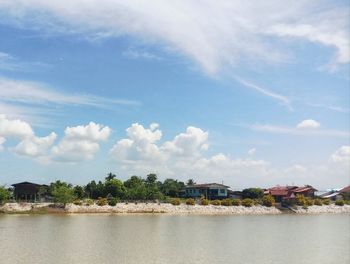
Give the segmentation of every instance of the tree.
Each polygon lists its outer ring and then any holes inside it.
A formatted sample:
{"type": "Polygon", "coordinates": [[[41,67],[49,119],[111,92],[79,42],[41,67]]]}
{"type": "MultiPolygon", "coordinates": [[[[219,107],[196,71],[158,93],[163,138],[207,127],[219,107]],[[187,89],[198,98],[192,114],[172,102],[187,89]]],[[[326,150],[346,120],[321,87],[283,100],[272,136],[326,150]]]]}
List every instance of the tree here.
{"type": "Polygon", "coordinates": [[[107,181],[111,180],[116,178],[116,175],[111,172],[109,173],[108,173],[106,178],[104,179],[107,181]]]}
{"type": "Polygon", "coordinates": [[[184,184],[183,182],[179,182],[176,180],[172,179],[168,178],[170,179],[166,179],[161,186],[160,190],[164,195],[172,197],[178,197],[180,193],[180,191],[184,188],[184,184]]]}
{"type": "Polygon", "coordinates": [[[53,196],[53,192],[56,188],[60,187],[64,187],[71,188],[72,186],[71,184],[64,182],[60,182],[62,181],[58,180],[55,182],[50,183],[49,189],[48,190],[48,194],[52,196],[53,196]]]}
{"type": "Polygon", "coordinates": [[[191,186],[196,184],[193,179],[189,179],[186,184],[187,186],[191,186]]]}
{"type": "Polygon", "coordinates": [[[104,189],[105,195],[111,194],[113,197],[124,198],[125,194],[125,188],[122,181],[121,181],[117,179],[113,178],[111,179],[106,181],[105,184],[104,189]]]}
{"type": "Polygon", "coordinates": [[[124,186],[126,187],[126,196],[128,199],[135,200],[145,200],[147,195],[147,189],[146,191],[145,181],[140,177],[136,176],[132,176],[131,178],[124,182],[124,186]]]}
{"type": "Polygon", "coordinates": [[[1,186],[0,187],[0,204],[1,204],[6,201],[10,198],[10,193],[5,187],[1,186]]]}
{"type": "Polygon", "coordinates": [[[78,185],[76,185],[73,190],[74,190],[74,195],[79,199],[83,199],[85,196],[84,188],[82,186],[78,185]]]}
{"type": "Polygon", "coordinates": [[[63,186],[63,185],[55,188],[52,192],[52,193],[54,200],[55,203],[59,203],[64,204],[64,206],[68,203],[74,202],[72,201],[75,200],[74,190],[71,188],[67,186],[63,186]]]}
{"type": "Polygon", "coordinates": [[[257,199],[261,199],[263,197],[264,193],[265,192],[261,189],[259,188],[247,188],[249,189],[244,189],[242,192],[243,199],[244,198],[257,199]]]}
{"type": "Polygon", "coordinates": [[[157,183],[157,175],[155,174],[148,174],[145,182],[147,194],[146,192],[146,198],[152,200],[158,199],[162,196],[159,190],[157,183]]]}

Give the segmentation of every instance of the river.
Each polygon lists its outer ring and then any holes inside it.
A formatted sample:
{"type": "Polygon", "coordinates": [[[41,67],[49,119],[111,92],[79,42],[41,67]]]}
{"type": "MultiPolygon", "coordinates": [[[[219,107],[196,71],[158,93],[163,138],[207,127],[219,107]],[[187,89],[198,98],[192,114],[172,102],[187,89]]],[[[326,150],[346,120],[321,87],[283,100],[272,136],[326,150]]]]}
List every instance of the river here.
{"type": "Polygon", "coordinates": [[[296,263],[300,264],[319,263],[332,264],[350,263],[350,214],[325,215],[299,215],[217,216],[131,215],[90,215],[78,214],[76,215],[0,215],[0,263],[85,263],[172,263],[221,263],[248,264],[252,263],[281,264],[296,263]]]}

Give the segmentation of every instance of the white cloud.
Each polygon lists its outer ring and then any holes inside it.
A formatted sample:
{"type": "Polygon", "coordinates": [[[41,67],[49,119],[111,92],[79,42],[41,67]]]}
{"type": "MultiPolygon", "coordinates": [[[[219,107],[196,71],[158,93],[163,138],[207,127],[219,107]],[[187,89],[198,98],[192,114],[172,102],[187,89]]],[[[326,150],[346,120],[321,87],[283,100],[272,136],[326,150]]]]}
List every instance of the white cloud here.
{"type": "Polygon", "coordinates": [[[349,132],[345,131],[326,129],[304,129],[287,127],[281,126],[271,125],[267,124],[267,125],[266,125],[255,124],[248,127],[253,130],[258,131],[269,133],[280,134],[285,134],[303,136],[317,136],[334,137],[338,137],[349,138],[350,136],[349,132]]]}
{"type": "Polygon", "coordinates": [[[132,59],[136,59],[153,60],[161,60],[163,59],[159,56],[153,53],[146,51],[141,51],[130,49],[127,50],[123,52],[123,54],[126,57],[132,59]]]}
{"type": "Polygon", "coordinates": [[[52,147],[50,159],[55,161],[64,162],[76,162],[85,160],[89,160],[93,159],[95,155],[100,148],[99,142],[107,140],[110,135],[111,131],[110,127],[100,125],[92,122],[85,126],[67,127],[65,130],[65,136],[56,146],[52,147]]]}
{"type": "Polygon", "coordinates": [[[160,43],[166,50],[174,50],[187,56],[196,62],[209,74],[215,74],[228,65],[233,65],[248,61],[280,62],[286,60],[285,52],[287,45],[283,46],[279,39],[287,40],[291,37],[317,43],[335,49],[336,53],[334,60],[337,63],[349,63],[348,17],[349,7],[344,4],[340,6],[330,1],[302,0],[289,3],[287,9],[284,2],[273,0],[261,2],[240,1],[236,0],[228,1],[203,1],[199,4],[195,1],[164,1],[158,0],[150,2],[145,0],[115,1],[91,1],[87,2],[82,0],[71,1],[53,0],[49,1],[37,0],[3,0],[0,4],[3,22],[61,33],[87,33],[93,38],[117,37],[123,35],[133,36],[147,43],[160,43]]]}
{"type": "Polygon", "coordinates": [[[306,119],[308,120],[304,120],[297,124],[297,128],[300,129],[315,129],[320,127],[320,123],[316,121],[311,119],[306,119]]]}
{"type": "Polygon", "coordinates": [[[348,166],[350,166],[350,146],[342,146],[331,155],[331,159],[333,162],[338,163],[344,164],[348,166]]]}
{"type": "Polygon", "coordinates": [[[0,77],[0,101],[30,104],[36,105],[40,104],[77,105],[98,107],[106,107],[106,105],[114,104],[127,105],[139,105],[140,102],[120,99],[112,99],[90,95],[67,93],[55,90],[42,83],[27,81],[9,79],[0,77]]]}
{"type": "Polygon", "coordinates": [[[34,135],[34,133],[30,125],[29,124],[18,119],[13,120],[9,119],[4,115],[0,114],[0,136],[5,138],[9,137],[22,138],[29,137],[34,135]]]}
{"type": "Polygon", "coordinates": [[[36,157],[37,158],[42,156],[46,156],[50,147],[52,146],[57,136],[53,131],[52,133],[45,137],[38,137],[34,136],[28,137],[23,140],[17,145],[13,148],[13,152],[19,155],[32,157],[36,157]]]}
{"type": "Polygon", "coordinates": [[[4,137],[0,137],[0,151],[1,153],[4,149],[4,148],[3,144],[7,141],[6,140],[4,137]]]}
{"type": "Polygon", "coordinates": [[[254,148],[253,148],[248,151],[248,155],[254,155],[256,153],[256,149],[254,148]]]}

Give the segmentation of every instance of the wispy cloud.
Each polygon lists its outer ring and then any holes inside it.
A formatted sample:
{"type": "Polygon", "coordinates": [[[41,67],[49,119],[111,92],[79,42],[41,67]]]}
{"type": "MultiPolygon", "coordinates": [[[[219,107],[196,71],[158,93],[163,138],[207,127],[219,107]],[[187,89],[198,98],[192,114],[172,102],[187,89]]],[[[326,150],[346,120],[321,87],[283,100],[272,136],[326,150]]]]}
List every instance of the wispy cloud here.
{"type": "Polygon", "coordinates": [[[350,138],[350,133],[346,131],[335,130],[329,129],[301,129],[290,127],[279,126],[266,124],[267,125],[254,124],[254,125],[247,126],[252,130],[259,131],[268,133],[279,134],[284,134],[302,136],[319,136],[340,137],[350,138]]]}
{"type": "Polygon", "coordinates": [[[64,113],[57,106],[90,107],[108,109],[112,109],[117,105],[127,107],[137,107],[141,105],[141,102],[133,100],[123,99],[107,98],[94,95],[82,94],[77,93],[73,94],[66,93],[50,87],[42,83],[27,81],[9,79],[0,77],[0,113],[5,114],[10,117],[15,118],[21,118],[35,125],[46,126],[51,118],[50,117],[62,115],[64,113]]]}
{"type": "Polygon", "coordinates": [[[16,71],[27,72],[31,72],[39,70],[46,69],[51,67],[51,65],[47,63],[36,61],[23,61],[16,57],[15,57],[8,53],[2,52],[0,52],[0,70],[7,71],[16,71]]]}
{"type": "Polygon", "coordinates": [[[286,61],[286,50],[289,46],[280,44],[279,40],[289,41],[293,39],[318,43],[335,50],[335,58],[331,59],[336,63],[340,64],[349,63],[348,13],[350,8],[345,4],[335,4],[331,1],[304,0],[294,1],[286,8],[284,2],[273,0],[261,2],[256,2],[234,0],[230,1],[201,1],[200,5],[194,1],[181,0],[173,2],[156,0],[151,3],[145,0],[115,1],[83,1],[53,0],[49,1],[37,0],[2,0],[0,6],[0,10],[3,22],[59,33],[75,34],[80,33],[94,38],[98,37],[109,38],[118,37],[124,35],[135,37],[145,43],[169,48],[192,59],[208,74],[215,75],[225,67],[239,64],[243,62],[250,61],[282,63],[286,61]],[[277,41],[266,42],[267,37],[277,41]]]}
{"type": "Polygon", "coordinates": [[[253,89],[264,95],[272,98],[275,100],[279,101],[282,105],[286,106],[289,110],[293,110],[293,109],[290,104],[290,99],[287,97],[283,95],[279,94],[267,89],[242,79],[238,77],[234,77],[237,82],[238,80],[238,82],[246,87],[253,89]]]}
{"type": "Polygon", "coordinates": [[[162,57],[161,57],[156,54],[152,53],[148,51],[136,50],[132,49],[128,49],[122,53],[123,55],[124,56],[131,59],[136,59],[153,60],[162,60],[162,57]]]}

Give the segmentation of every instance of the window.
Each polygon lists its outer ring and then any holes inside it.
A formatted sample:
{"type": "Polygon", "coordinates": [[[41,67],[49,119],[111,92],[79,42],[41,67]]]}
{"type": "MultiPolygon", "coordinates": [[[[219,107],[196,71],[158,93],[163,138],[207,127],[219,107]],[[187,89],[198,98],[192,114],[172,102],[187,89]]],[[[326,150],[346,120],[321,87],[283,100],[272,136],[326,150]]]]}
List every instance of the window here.
{"type": "Polygon", "coordinates": [[[225,193],[225,189],[220,189],[220,193],[223,194],[225,193]]]}

